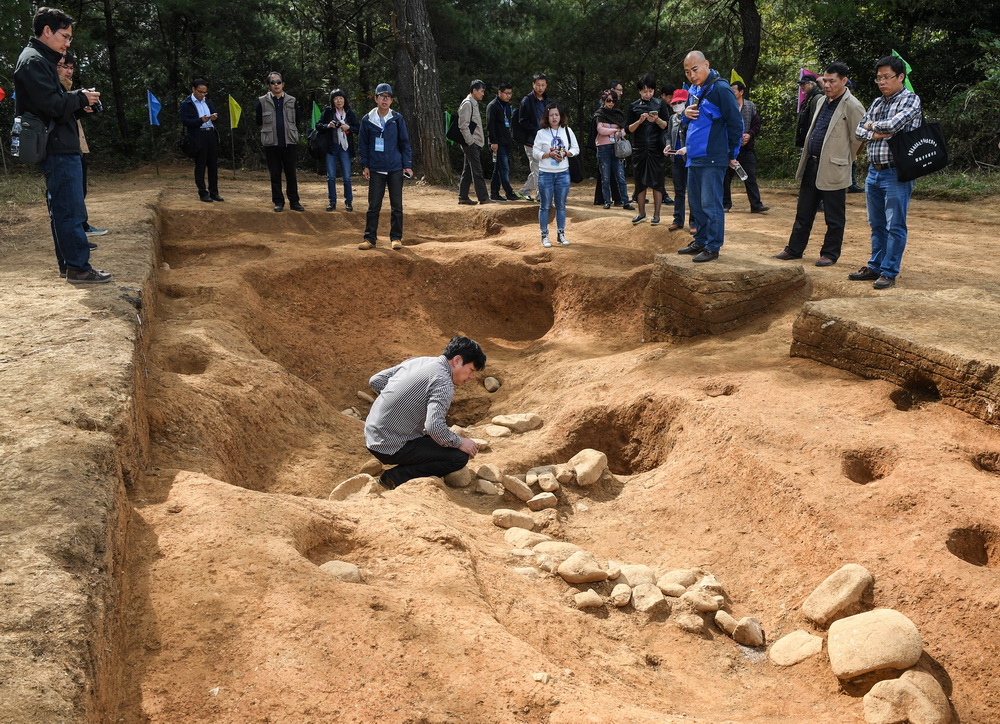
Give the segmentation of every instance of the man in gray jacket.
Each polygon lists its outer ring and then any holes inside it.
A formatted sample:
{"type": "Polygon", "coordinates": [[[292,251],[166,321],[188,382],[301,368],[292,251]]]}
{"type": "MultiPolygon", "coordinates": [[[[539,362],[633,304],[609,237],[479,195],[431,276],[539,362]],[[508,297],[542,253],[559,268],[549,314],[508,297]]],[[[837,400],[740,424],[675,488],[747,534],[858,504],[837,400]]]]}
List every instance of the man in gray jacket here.
{"type": "Polygon", "coordinates": [[[457,124],[463,139],[462,147],[465,157],[460,183],[458,203],[464,205],[476,205],[469,197],[470,186],[474,184],[479,204],[494,203],[489,197],[482,170],[481,155],[485,140],[483,125],[478,103],[484,98],[486,86],[482,80],[474,80],[471,85],[469,94],[460,105],[457,124]]]}
{"type": "Polygon", "coordinates": [[[801,183],[795,219],[787,247],[774,258],[785,260],[801,259],[807,244],[819,205],[823,203],[827,229],[817,266],[824,267],[834,265],[840,257],[846,221],[846,188],[852,184],[852,163],[863,142],[857,139],[854,130],[866,110],[847,87],[849,69],[844,63],[834,62],[826,68],[821,84],[826,98],[818,104],[811,120],[802,150],[796,177],[801,183]]]}
{"type": "Polygon", "coordinates": [[[305,211],[299,200],[296,171],[296,149],[299,136],[300,107],[294,97],[284,92],[284,82],[281,73],[271,71],[267,77],[269,92],[258,98],[255,108],[255,122],[261,129],[261,142],[264,148],[270,175],[272,198],[275,213],[283,211],[285,199],[281,186],[281,175],[285,173],[288,200],[292,211],[305,211]]]}

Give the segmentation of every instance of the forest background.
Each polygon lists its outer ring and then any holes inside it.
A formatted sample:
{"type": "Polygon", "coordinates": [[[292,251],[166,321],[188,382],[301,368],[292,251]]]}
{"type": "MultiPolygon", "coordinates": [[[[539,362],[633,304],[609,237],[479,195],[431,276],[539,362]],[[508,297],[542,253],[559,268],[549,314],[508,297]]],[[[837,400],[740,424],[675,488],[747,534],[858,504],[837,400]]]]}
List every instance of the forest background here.
{"type": "MultiPolygon", "coordinates": [[[[684,55],[699,48],[726,78],[734,68],[745,80],[765,122],[758,148],[760,176],[778,178],[793,176],[799,156],[793,142],[799,68],[820,72],[826,64],[839,59],[851,68],[858,98],[867,106],[875,98],[874,61],[895,49],[912,67],[910,78],[928,117],[942,122],[952,157],[952,169],[968,182],[997,170],[1000,103],[1000,0],[966,4],[924,0],[701,0],[136,0],[72,0],[58,5],[77,20],[72,48],[77,57],[77,85],[100,89],[105,110],[86,122],[93,163],[99,170],[118,171],[180,155],[174,146],[181,133],[177,110],[194,77],[206,78],[219,115],[224,155],[234,155],[238,168],[261,169],[263,157],[252,112],[255,99],[266,91],[265,73],[282,71],[288,92],[310,107],[313,101],[324,107],[333,88],[343,87],[359,115],[372,107],[374,85],[387,80],[396,89],[395,109],[405,113],[417,141],[416,168],[432,182],[449,183],[460,166],[460,153],[445,141],[445,111],[455,112],[474,78],[487,82],[487,103],[501,80],[513,83],[515,102],[529,91],[533,73],[548,74],[550,96],[568,106],[571,125],[585,136],[600,93],[613,78],[624,82],[627,101],[637,96],[635,79],[650,71],[661,85],[682,85],[684,55]],[[159,127],[149,126],[147,90],[160,100],[159,127]],[[231,133],[227,97],[233,95],[244,115],[231,133]]],[[[17,57],[31,33],[31,18],[37,5],[26,0],[5,0],[0,26],[0,85],[9,95],[0,105],[4,144],[13,118],[13,72],[17,57]]]]}

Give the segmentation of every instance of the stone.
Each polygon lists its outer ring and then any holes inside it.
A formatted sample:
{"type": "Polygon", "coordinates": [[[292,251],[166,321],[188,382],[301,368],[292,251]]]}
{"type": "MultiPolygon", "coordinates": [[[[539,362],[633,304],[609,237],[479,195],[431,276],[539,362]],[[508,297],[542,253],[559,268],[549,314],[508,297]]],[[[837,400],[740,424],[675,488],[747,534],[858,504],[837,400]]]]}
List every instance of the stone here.
{"type": "Polygon", "coordinates": [[[513,433],[509,428],[502,426],[490,424],[486,426],[484,430],[487,436],[497,438],[510,437],[513,433]]]}
{"type": "Polygon", "coordinates": [[[862,612],[862,600],[874,585],[874,578],[868,570],[858,564],[847,564],[825,579],[805,600],[802,605],[802,613],[808,619],[822,626],[840,618],[862,612]]]}
{"type": "Polygon", "coordinates": [[[713,574],[707,574],[698,581],[697,586],[700,589],[714,595],[725,595],[725,591],[720,581],[713,574]]]}
{"type": "Polygon", "coordinates": [[[453,488],[463,488],[468,487],[472,483],[474,476],[472,470],[466,467],[448,474],[444,478],[445,484],[453,488]]]}
{"type": "Polygon", "coordinates": [[[946,695],[939,682],[928,672],[917,670],[908,670],[897,679],[880,681],[873,686],[863,700],[865,721],[869,724],[950,724],[953,718],[950,704],[946,695]]]}
{"type": "Polygon", "coordinates": [[[534,521],[530,515],[509,509],[498,509],[493,511],[492,518],[494,525],[505,529],[515,527],[523,528],[530,531],[534,528],[534,521]]]}
{"type": "Polygon", "coordinates": [[[523,502],[530,500],[535,497],[535,493],[524,483],[512,476],[508,475],[503,475],[500,481],[501,485],[509,492],[523,502]]]}
{"type": "Polygon", "coordinates": [[[592,553],[582,550],[578,550],[565,559],[558,567],[556,572],[568,583],[574,584],[603,581],[607,579],[607,572],[600,565],[592,553]]]}
{"type": "Polygon", "coordinates": [[[359,399],[369,404],[373,404],[375,400],[375,397],[369,393],[365,391],[358,391],[356,394],[359,399]]]}
{"type": "Polygon", "coordinates": [[[650,612],[656,609],[664,609],[669,611],[669,604],[658,587],[651,583],[642,583],[632,588],[632,604],[636,611],[641,612],[650,612]]]}
{"type": "Polygon", "coordinates": [[[763,645],[765,641],[764,632],[760,623],[756,618],[750,617],[744,617],[738,621],[735,628],[732,633],[732,637],[736,642],[749,647],[758,647],[763,645]]]}
{"type": "Polygon", "coordinates": [[[499,467],[492,464],[483,464],[478,467],[476,474],[478,477],[491,482],[498,483],[502,482],[503,474],[499,467]]]}
{"type": "Polygon", "coordinates": [[[914,665],[920,658],[922,651],[922,641],[919,631],[912,621],[900,612],[890,609],[877,609],[834,621],[829,628],[827,647],[833,673],[840,679],[849,679],[873,671],[891,668],[904,669],[914,665]]]}
{"type": "Polygon", "coordinates": [[[776,666],[790,666],[798,663],[822,651],[823,642],[822,638],[809,633],[803,630],[797,630],[781,638],[772,645],[768,653],[769,658],[776,666]]]}
{"type": "Polygon", "coordinates": [[[620,582],[625,583],[634,588],[641,584],[656,584],[656,574],[654,570],[648,566],[644,565],[620,565],[620,582]]]}
{"type": "Polygon", "coordinates": [[[500,415],[493,417],[491,421],[493,425],[502,426],[507,428],[514,432],[522,433],[539,428],[543,423],[543,419],[538,415],[534,413],[523,413],[521,414],[512,414],[500,415]]]}
{"type": "Polygon", "coordinates": [[[1000,361],[1000,344],[996,335],[982,320],[995,319],[1000,312],[1000,298],[979,288],[958,288],[929,293],[920,292],[885,295],[870,299],[830,299],[805,303],[793,326],[791,356],[810,358],[825,364],[847,370],[866,379],[882,379],[906,389],[916,382],[922,387],[933,391],[943,404],[950,405],[992,424],[1000,423],[1000,381],[995,373],[1000,361]]]}
{"type": "Polygon", "coordinates": [[[456,424],[449,427],[452,432],[461,437],[468,437],[468,431],[463,427],[456,424]]]}
{"type": "Polygon", "coordinates": [[[491,376],[484,379],[483,386],[488,392],[493,393],[500,389],[502,383],[496,378],[491,376]]]}
{"type": "Polygon", "coordinates": [[[504,491],[503,487],[480,478],[477,479],[475,488],[476,492],[487,495],[493,495],[498,496],[503,495],[504,491]]]}
{"type": "Polygon", "coordinates": [[[349,497],[378,490],[382,490],[382,488],[372,476],[367,474],[360,474],[351,477],[337,485],[332,491],[329,496],[329,500],[343,501],[349,497]]]}
{"type": "Polygon", "coordinates": [[[733,250],[720,257],[721,264],[691,264],[686,257],[673,254],[659,254],[654,257],[654,267],[643,296],[643,342],[658,342],[709,334],[720,334],[743,326],[755,318],[775,309],[784,301],[800,293],[806,287],[806,277],[802,265],[765,259],[756,254],[733,250]]]}
{"type": "Polygon", "coordinates": [[[537,569],[533,567],[528,566],[526,567],[514,567],[513,571],[518,574],[528,578],[537,579],[542,578],[543,574],[537,569]]]}
{"type": "Polygon", "coordinates": [[[704,590],[694,590],[683,593],[679,598],[692,606],[694,610],[700,612],[714,612],[720,609],[720,605],[716,597],[704,590]]]}
{"type": "Polygon", "coordinates": [[[662,587],[667,584],[673,584],[678,585],[685,589],[695,584],[701,574],[697,571],[690,569],[676,569],[663,574],[657,581],[657,585],[662,587]]]}
{"type": "Polygon", "coordinates": [[[686,588],[678,584],[670,583],[663,584],[658,580],[657,585],[666,596],[671,597],[680,597],[686,592],[686,588]]]}
{"type": "Polygon", "coordinates": [[[618,564],[608,560],[607,567],[609,580],[619,579],[620,574],[620,568],[618,564]]]}
{"type": "Polygon", "coordinates": [[[714,621],[721,630],[731,636],[732,636],[736,629],[738,624],[737,620],[727,612],[721,609],[715,613],[714,621]]]}
{"type": "Polygon", "coordinates": [[[470,438],[477,446],[479,453],[487,452],[491,449],[490,443],[487,439],[479,438],[470,438]]]}
{"type": "Polygon", "coordinates": [[[558,504],[558,499],[554,494],[547,492],[543,492],[525,501],[528,508],[533,511],[537,511],[548,508],[555,508],[558,504]]]}
{"type": "Polygon", "coordinates": [[[570,459],[567,464],[573,467],[577,483],[582,486],[588,486],[596,483],[607,468],[607,457],[604,453],[591,449],[583,449],[570,459]]]}
{"type": "Polygon", "coordinates": [[[544,541],[533,546],[532,550],[537,554],[541,556],[545,556],[553,562],[557,567],[574,553],[582,550],[579,546],[566,542],[552,540],[554,541],[544,541]]]}
{"type": "Polygon", "coordinates": [[[504,540],[508,543],[516,548],[530,549],[541,542],[551,540],[551,537],[543,533],[535,532],[531,530],[519,527],[511,527],[506,530],[504,534],[504,540]]]}
{"type": "Polygon", "coordinates": [[[575,470],[572,466],[566,465],[555,465],[555,473],[557,481],[561,484],[566,484],[573,481],[575,474],[575,470]]]}
{"type": "Polygon", "coordinates": [[[537,672],[532,675],[534,681],[544,684],[549,683],[551,677],[548,673],[544,672],[537,672]]]}
{"type": "Polygon", "coordinates": [[[560,485],[553,473],[544,473],[536,476],[536,483],[544,492],[553,492],[559,489],[560,485]]]}
{"type": "Polygon", "coordinates": [[[352,583],[363,583],[361,572],[357,565],[345,561],[333,560],[321,565],[320,569],[337,579],[343,582],[352,583]]]}
{"type": "Polygon", "coordinates": [[[630,586],[621,583],[614,586],[609,600],[614,605],[618,607],[622,607],[626,606],[631,602],[632,590],[630,586]]]}
{"type": "Polygon", "coordinates": [[[373,457],[367,460],[361,468],[359,472],[362,474],[367,474],[376,477],[381,474],[383,467],[382,463],[373,457]]]}
{"type": "Polygon", "coordinates": [[[679,628],[687,633],[700,634],[704,632],[704,619],[696,613],[689,613],[679,614],[674,620],[675,624],[679,628]]]}
{"type": "Polygon", "coordinates": [[[575,604],[578,609],[598,608],[603,606],[603,601],[598,593],[591,589],[586,590],[588,591],[581,592],[574,595],[573,599],[575,604]]]}

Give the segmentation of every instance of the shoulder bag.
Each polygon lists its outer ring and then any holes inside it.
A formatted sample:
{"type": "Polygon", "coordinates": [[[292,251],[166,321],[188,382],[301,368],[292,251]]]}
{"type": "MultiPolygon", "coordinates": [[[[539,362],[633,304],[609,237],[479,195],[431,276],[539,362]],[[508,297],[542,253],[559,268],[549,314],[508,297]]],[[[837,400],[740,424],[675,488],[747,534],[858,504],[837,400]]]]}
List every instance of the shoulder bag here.
{"type": "MultiPolygon", "coordinates": [[[[31,112],[24,112],[19,116],[15,117],[11,132],[12,139],[16,137],[18,150],[15,156],[24,163],[32,165],[40,165],[46,161],[48,137],[54,126],[54,121],[47,124],[40,118],[31,112]]],[[[12,146],[16,144],[12,141],[12,146]]]]}
{"type": "Polygon", "coordinates": [[[896,133],[887,140],[897,172],[897,179],[901,182],[910,181],[942,169],[949,163],[946,143],[939,123],[926,121],[922,115],[922,125],[913,130],[896,133]]]}
{"type": "Polygon", "coordinates": [[[626,158],[632,155],[632,144],[625,138],[619,138],[614,141],[614,152],[616,157],[620,159],[626,158]]]}

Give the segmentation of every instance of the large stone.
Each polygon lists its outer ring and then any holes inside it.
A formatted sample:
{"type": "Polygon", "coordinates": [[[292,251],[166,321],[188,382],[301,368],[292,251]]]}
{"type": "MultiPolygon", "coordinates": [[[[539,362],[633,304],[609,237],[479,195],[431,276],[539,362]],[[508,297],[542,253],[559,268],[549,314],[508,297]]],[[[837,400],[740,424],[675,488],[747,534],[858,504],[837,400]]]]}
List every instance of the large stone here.
{"type": "Polygon", "coordinates": [[[823,639],[803,630],[796,630],[775,642],[769,650],[768,655],[772,662],[779,666],[791,666],[821,652],[823,643],[823,639]]]}
{"type": "Polygon", "coordinates": [[[576,584],[603,581],[607,579],[607,571],[602,568],[591,552],[580,550],[571,555],[558,566],[557,572],[567,583],[576,584]]]}
{"type": "Polygon", "coordinates": [[[328,498],[331,500],[342,501],[353,496],[362,496],[374,491],[383,489],[371,475],[365,474],[360,474],[351,477],[337,485],[332,491],[328,498]]]}
{"type": "Polygon", "coordinates": [[[519,414],[512,414],[500,415],[493,417],[491,421],[493,425],[503,426],[517,433],[521,433],[536,429],[542,425],[543,421],[541,417],[534,413],[523,413],[519,414]]]}
{"type": "Polygon", "coordinates": [[[607,457],[604,453],[591,449],[583,449],[570,459],[567,464],[574,469],[577,483],[582,486],[588,486],[596,483],[607,468],[607,457]]]}
{"type": "Polygon", "coordinates": [[[554,508],[558,506],[558,498],[553,494],[548,492],[544,492],[530,498],[526,502],[526,506],[533,511],[537,511],[549,508],[554,508]]]}
{"type": "Polygon", "coordinates": [[[554,492],[560,489],[560,484],[553,473],[545,473],[536,476],[535,481],[541,490],[548,492],[554,492]]]}
{"type": "Polygon", "coordinates": [[[541,556],[545,556],[554,562],[556,567],[576,552],[582,550],[579,546],[565,541],[544,541],[533,546],[532,550],[537,554],[541,556]]]}
{"type": "Polygon", "coordinates": [[[726,594],[723,586],[716,576],[710,574],[706,574],[698,581],[697,585],[698,589],[705,591],[711,594],[724,596],[726,594]]]}
{"type": "Polygon", "coordinates": [[[495,526],[507,529],[514,527],[522,528],[531,531],[535,524],[533,519],[530,515],[509,509],[498,509],[493,511],[492,519],[495,526]]]}
{"type": "Polygon", "coordinates": [[[500,482],[504,488],[520,500],[525,503],[535,497],[535,493],[525,483],[514,477],[509,475],[503,475],[500,482]]]}
{"type": "Polygon", "coordinates": [[[504,532],[504,540],[515,548],[524,549],[529,549],[541,542],[551,540],[551,537],[545,534],[518,527],[511,527],[504,532]]]}
{"type": "Polygon", "coordinates": [[[643,583],[632,588],[632,603],[636,611],[643,612],[650,612],[654,610],[665,610],[669,611],[670,607],[662,593],[656,585],[651,583],[643,583]]]}
{"type": "Polygon", "coordinates": [[[631,600],[632,590],[627,584],[616,584],[613,589],[609,600],[614,605],[618,607],[623,607],[628,605],[631,600]]]}
{"type": "Polygon", "coordinates": [[[704,619],[698,614],[690,612],[686,612],[678,614],[674,620],[678,628],[686,632],[694,634],[701,634],[704,630],[704,619]]]}
{"type": "Polygon", "coordinates": [[[720,609],[720,604],[717,598],[709,592],[702,590],[694,590],[683,593],[680,597],[681,601],[691,605],[694,610],[700,612],[714,612],[720,609]]]}
{"type": "Polygon", "coordinates": [[[369,393],[365,391],[357,391],[357,398],[369,404],[373,404],[375,400],[375,397],[369,393]]]}
{"type": "Polygon", "coordinates": [[[500,389],[502,383],[495,377],[490,376],[485,378],[483,383],[484,387],[488,392],[493,393],[500,389]]]}
{"type": "Polygon", "coordinates": [[[363,583],[361,572],[357,565],[345,561],[333,560],[321,565],[320,569],[337,579],[343,582],[352,583],[363,583]]]}
{"type": "Polygon", "coordinates": [[[868,570],[858,564],[847,564],[824,580],[806,599],[802,605],[802,613],[808,619],[822,626],[840,618],[861,612],[863,599],[866,592],[870,590],[874,583],[874,578],[868,570]]]}
{"type": "Polygon", "coordinates": [[[720,610],[715,613],[714,620],[717,626],[723,631],[729,635],[732,636],[736,629],[739,622],[730,614],[724,610],[720,610]]]}
{"type": "Polygon", "coordinates": [[[695,584],[700,576],[700,572],[690,569],[676,569],[663,574],[657,581],[657,585],[662,588],[666,585],[677,585],[685,589],[695,584]]]}
{"type": "Polygon", "coordinates": [[[807,357],[870,379],[882,379],[940,400],[992,424],[1000,423],[1000,376],[995,373],[1000,364],[1000,339],[990,325],[982,322],[1000,317],[1000,294],[980,289],[948,289],[936,292],[913,292],[898,291],[877,297],[832,299],[806,303],[793,326],[792,356],[807,357]]]}
{"type": "Polygon", "coordinates": [[[487,495],[492,495],[499,496],[504,494],[505,490],[502,486],[495,483],[480,478],[477,479],[475,488],[476,492],[487,495]]]}
{"type": "Polygon", "coordinates": [[[474,477],[472,470],[466,467],[448,474],[443,478],[447,486],[454,488],[463,488],[468,487],[472,482],[474,477]]]}
{"type": "Polygon", "coordinates": [[[491,482],[500,483],[503,477],[503,473],[498,466],[491,464],[483,464],[477,469],[476,474],[478,477],[491,482]]]}
{"type": "Polygon", "coordinates": [[[367,460],[362,467],[359,472],[363,474],[367,474],[372,476],[376,476],[380,475],[383,469],[382,463],[374,457],[367,460]]]}
{"type": "Polygon", "coordinates": [[[951,707],[947,697],[938,681],[929,673],[918,670],[908,670],[898,679],[877,682],[864,697],[864,714],[867,724],[950,724],[952,717],[951,707]]]}
{"type": "Polygon", "coordinates": [[[574,603],[578,609],[598,608],[603,606],[603,601],[598,593],[591,589],[586,590],[588,591],[581,592],[574,595],[574,603]]]}
{"type": "Polygon", "coordinates": [[[917,627],[902,613],[889,609],[877,609],[835,621],[830,625],[827,645],[832,671],[839,679],[849,679],[873,671],[891,668],[906,669],[918,662],[922,652],[922,640],[917,627]]]}
{"type": "Polygon", "coordinates": [[[498,438],[508,437],[513,434],[511,430],[504,426],[490,424],[483,429],[487,436],[498,438]]]}
{"type": "Polygon", "coordinates": [[[648,566],[644,565],[618,565],[620,571],[618,580],[634,588],[641,584],[656,584],[656,574],[654,570],[648,566]]]}
{"type": "Polygon", "coordinates": [[[715,263],[709,264],[691,264],[689,257],[672,254],[655,255],[652,275],[643,296],[643,342],[654,342],[707,334],[720,334],[740,327],[798,293],[807,283],[802,265],[763,259],[758,255],[726,249],[715,263]]]}
{"type": "Polygon", "coordinates": [[[732,637],[736,642],[749,647],[758,647],[763,645],[765,640],[764,632],[760,623],[756,618],[750,617],[744,617],[738,621],[736,626],[732,633],[732,637]]]}

